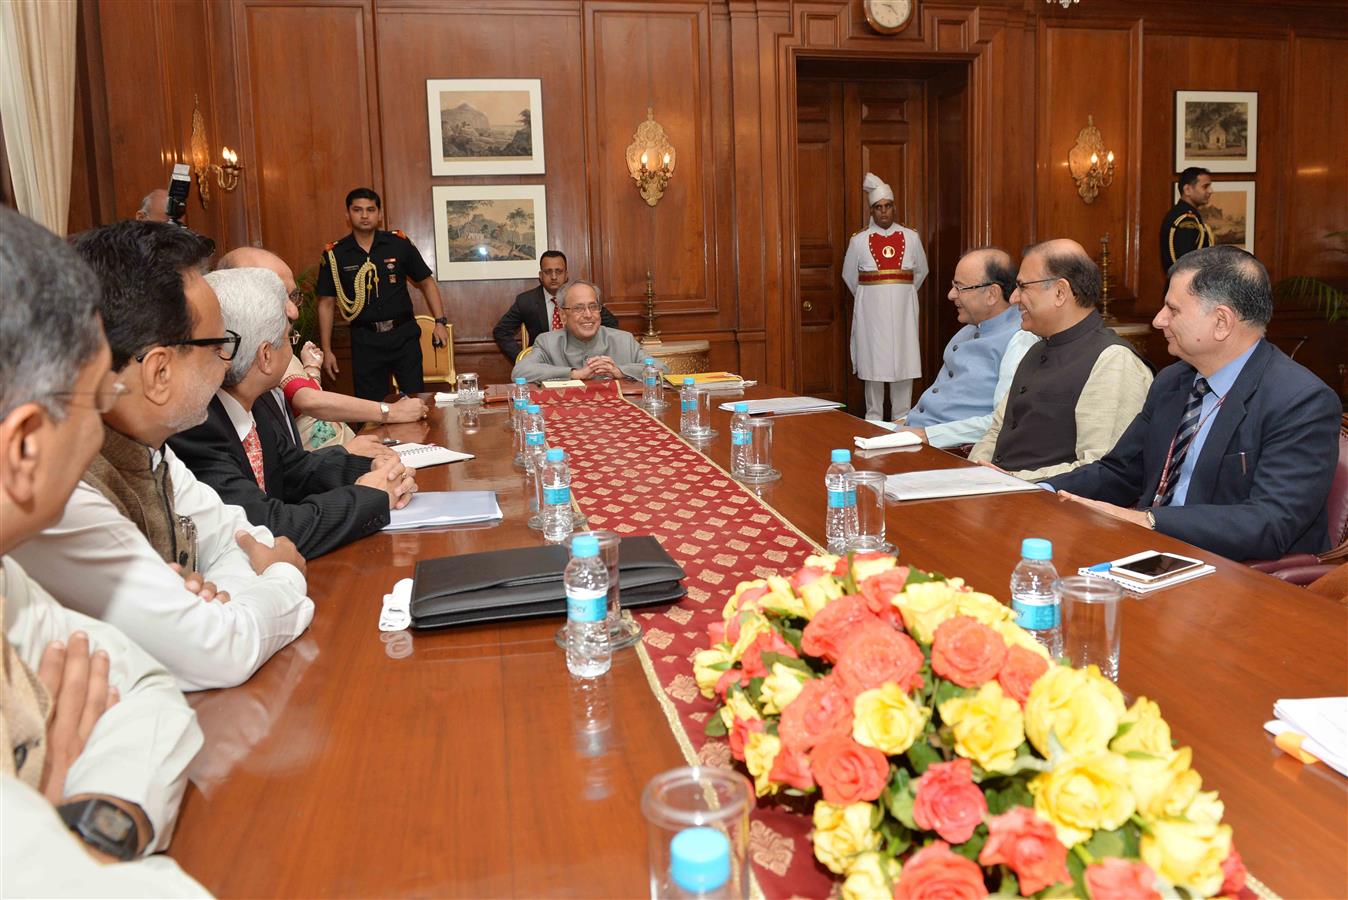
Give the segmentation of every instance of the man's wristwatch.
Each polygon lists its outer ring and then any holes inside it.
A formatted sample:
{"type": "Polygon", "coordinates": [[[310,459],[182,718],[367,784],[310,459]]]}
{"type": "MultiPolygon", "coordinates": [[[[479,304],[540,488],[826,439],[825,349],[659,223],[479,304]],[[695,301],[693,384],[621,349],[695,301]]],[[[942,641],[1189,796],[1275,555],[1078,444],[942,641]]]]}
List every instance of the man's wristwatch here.
{"type": "Polygon", "coordinates": [[[380,402],[379,407],[381,414],[381,423],[387,424],[391,409],[390,405],[386,402],[380,402]]]}
{"type": "Polygon", "coordinates": [[[1146,519],[1147,527],[1152,530],[1156,530],[1156,520],[1153,511],[1149,509],[1146,512],[1146,519]]]}
{"type": "Polygon", "coordinates": [[[449,322],[448,317],[444,316],[434,318],[434,323],[437,325],[443,325],[447,326],[449,322]]]}
{"type": "Polygon", "coordinates": [[[132,816],[115,804],[100,798],[90,798],[60,805],[56,808],[65,824],[91,846],[122,861],[128,861],[135,857],[139,844],[139,836],[136,821],[132,816]]]}

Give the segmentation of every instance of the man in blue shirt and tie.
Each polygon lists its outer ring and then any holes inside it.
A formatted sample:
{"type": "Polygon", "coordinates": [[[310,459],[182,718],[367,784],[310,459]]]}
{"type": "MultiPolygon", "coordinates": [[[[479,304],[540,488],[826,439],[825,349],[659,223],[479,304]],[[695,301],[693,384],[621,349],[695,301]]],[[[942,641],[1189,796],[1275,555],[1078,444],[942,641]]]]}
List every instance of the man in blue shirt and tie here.
{"type": "Polygon", "coordinates": [[[1269,343],[1263,335],[1273,310],[1268,271],[1254,256],[1234,246],[1220,245],[1187,253],[1172,267],[1164,306],[1152,322],[1167,338],[1169,352],[1182,360],[1157,375],[1141,412],[1105,458],[1046,481],[1059,495],[1237,560],[1276,558],[1291,552],[1319,553],[1329,546],[1327,499],[1338,455],[1340,400],[1324,382],[1269,343]]]}

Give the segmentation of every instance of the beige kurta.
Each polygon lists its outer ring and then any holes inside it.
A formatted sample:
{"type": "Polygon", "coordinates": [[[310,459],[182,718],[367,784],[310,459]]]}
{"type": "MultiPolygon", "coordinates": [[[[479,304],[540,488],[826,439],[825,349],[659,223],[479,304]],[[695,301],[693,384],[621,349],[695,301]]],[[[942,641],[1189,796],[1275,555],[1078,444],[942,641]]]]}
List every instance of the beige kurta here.
{"type": "Polygon", "coordinates": [[[843,264],[842,278],[855,298],[851,340],[851,355],[854,371],[862,381],[891,382],[921,377],[921,360],[918,339],[918,290],[928,274],[928,265],[920,239],[915,231],[896,224],[887,229],[881,229],[872,222],[869,227],[851,237],[843,264]],[[913,284],[859,284],[858,271],[873,272],[879,270],[869,247],[869,234],[891,235],[897,231],[903,231],[905,244],[901,267],[913,272],[913,284]]]}

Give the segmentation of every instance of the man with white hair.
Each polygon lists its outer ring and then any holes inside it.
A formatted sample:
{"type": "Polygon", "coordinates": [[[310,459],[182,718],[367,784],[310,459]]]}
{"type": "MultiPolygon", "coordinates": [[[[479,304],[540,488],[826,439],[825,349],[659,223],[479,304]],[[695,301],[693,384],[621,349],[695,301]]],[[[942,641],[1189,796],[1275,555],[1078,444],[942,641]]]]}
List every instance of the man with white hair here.
{"type": "Polygon", "coordinates": [[[851,238],[843,264],[842,278],[855,298],[851,343],[853,370],[865,385],[866,420],[884,420],[884,388],[889,384],[891,420],[902,418],[911,407],[912,382],[922,374],[918,335],[918,292],[929,270],[921,240],[915,231],[895,223],[894,195],[890,187],[870,172],[863,182],[873,219],[868,227],[851,238]]]}
{"type": "Polygon", "coordinates": [[[292,540],[305,558],[313,558],[382,528],[389,520],[389,509],[406,506],[417,486],[395,454],[372,459],[353,455],[337,447],[307,453],[289,441],[281,412],[269,401],[257,403],[280,383],[292,358],[292,332],[286,315],[287,291],[275,272],[259,267],[212,271],[205,279],[217,294],[226,328],[240,335],[240,346],[208,410],[206,422],[169,438],[175,452],[200,480],[214,488],[225,501],[242,506],[251,522],[292,540]]]}

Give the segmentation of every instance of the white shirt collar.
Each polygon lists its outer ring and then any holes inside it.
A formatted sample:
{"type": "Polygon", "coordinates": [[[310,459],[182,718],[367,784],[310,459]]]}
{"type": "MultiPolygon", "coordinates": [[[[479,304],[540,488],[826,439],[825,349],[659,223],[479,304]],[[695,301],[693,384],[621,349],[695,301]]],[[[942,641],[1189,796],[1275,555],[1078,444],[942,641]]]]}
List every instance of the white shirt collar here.
{"type": "Polygon", "coordinates": [[[224,389],[220,388],[216,395],[224,408],[241,442],[246,438],[248,434],[255,426],[255,420],[253,414],[242,407],[241,403],[224,389]]]}

